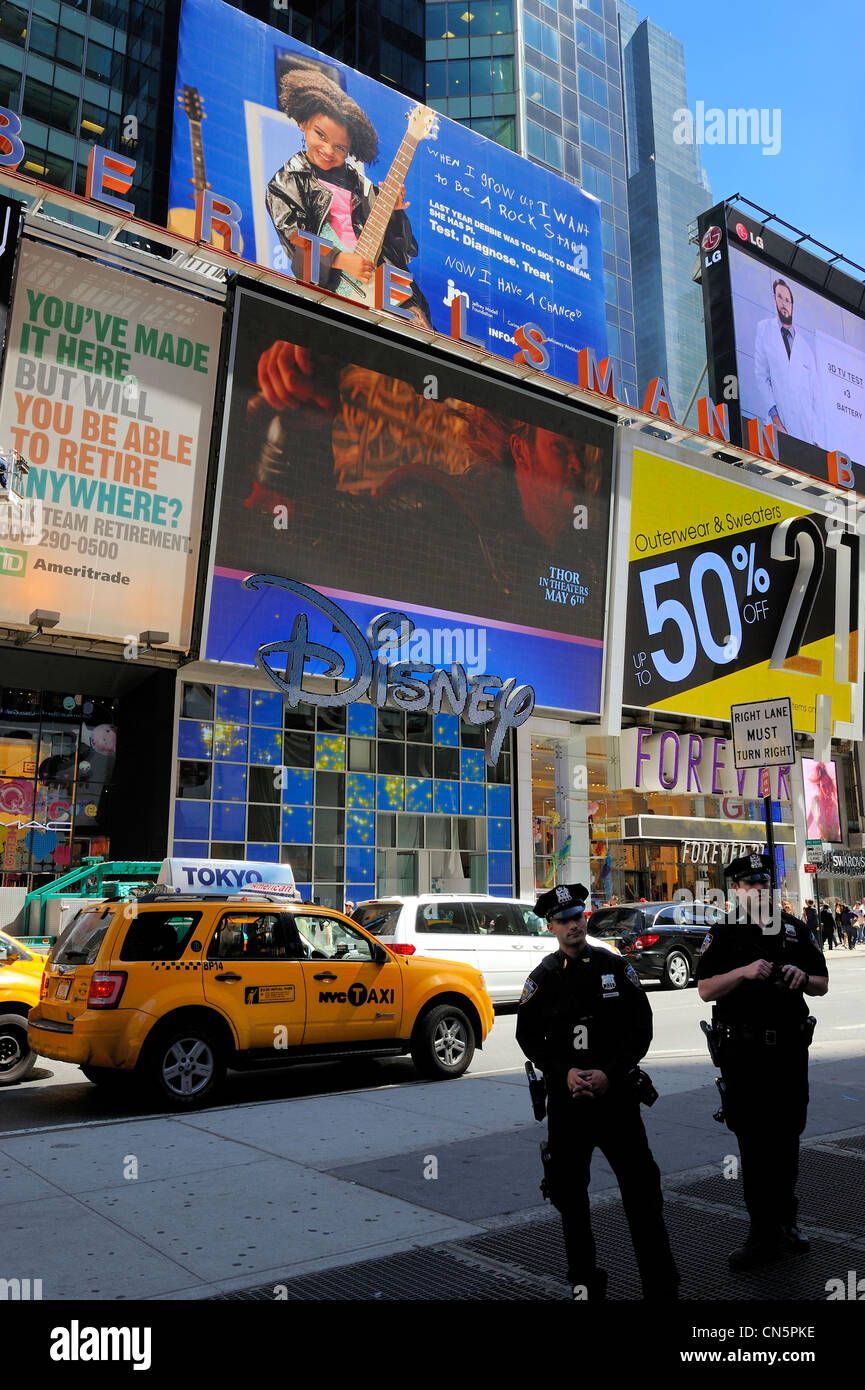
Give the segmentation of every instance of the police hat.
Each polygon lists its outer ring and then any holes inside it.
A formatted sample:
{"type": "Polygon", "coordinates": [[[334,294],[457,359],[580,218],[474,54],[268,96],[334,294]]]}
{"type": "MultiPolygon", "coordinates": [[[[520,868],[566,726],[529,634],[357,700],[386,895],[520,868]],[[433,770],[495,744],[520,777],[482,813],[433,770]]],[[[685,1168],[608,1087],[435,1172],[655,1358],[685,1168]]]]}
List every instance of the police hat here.
{"type": "Polygon", "coordinates": [[[761,883],[770,884],[772,879],[770,857],[766,854],[753,853],[748,855],[744,855],[730,862],[725,871],[725,875],[728,879],[740,882],[761,883]]]}
{"type": "Polygon", "coordinates": [[[590,891],[582,884],[560,885],[540,895],[537,900],[534,910],[537,915],[549,921],[555,917],[575,916],[585,912],[585,905],[590,891]]]}

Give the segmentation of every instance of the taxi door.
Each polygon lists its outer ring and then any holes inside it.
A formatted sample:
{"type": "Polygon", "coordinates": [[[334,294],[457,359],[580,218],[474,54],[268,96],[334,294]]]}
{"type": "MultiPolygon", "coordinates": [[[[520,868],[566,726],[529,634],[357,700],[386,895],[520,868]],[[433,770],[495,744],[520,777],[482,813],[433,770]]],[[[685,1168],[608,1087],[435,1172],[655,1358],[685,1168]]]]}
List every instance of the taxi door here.
{"type": "Polygon", "coordinates": [[[307,1017],[304,1044],[308,1046],[396,1039],[401,1036],[402,1004],[402,973],[399,965],[389,958],[384,964],[373,960],[374,943],[364,934],[338,919],[316,914],[306,916],[296,913],[293,919],[309,954],[302,967],[306,981],[307,1017]]]}
{"type": "Polygon", "coordinates": [[[205,998],[227,1016],[236,1029],[241,1050],[269,1048],[278,1050],[297,1046],[302,1042],[306,1009],[305,983],[302,962],[304,949],[289,914],[271,909],[228,909],[217,916],[208,946],[203,973],[205,998]]]}

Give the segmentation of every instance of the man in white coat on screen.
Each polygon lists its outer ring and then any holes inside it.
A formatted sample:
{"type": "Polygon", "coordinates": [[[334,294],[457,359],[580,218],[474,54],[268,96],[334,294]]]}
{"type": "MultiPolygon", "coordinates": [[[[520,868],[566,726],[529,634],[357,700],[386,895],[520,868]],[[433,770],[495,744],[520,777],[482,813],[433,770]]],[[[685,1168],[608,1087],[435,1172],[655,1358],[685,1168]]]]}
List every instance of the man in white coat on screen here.
{"type": "Polygon", "coordinates": [[[765,406],[764,417],[778,429],[811,444],[822,446],[822,412],[818,389],[816,360],[801,331],[793,327],[793,295],[789,286],[781,278],[772,282],[776,316],[759,321],[755,337],[755,369],[758,388],[765,406]]]}

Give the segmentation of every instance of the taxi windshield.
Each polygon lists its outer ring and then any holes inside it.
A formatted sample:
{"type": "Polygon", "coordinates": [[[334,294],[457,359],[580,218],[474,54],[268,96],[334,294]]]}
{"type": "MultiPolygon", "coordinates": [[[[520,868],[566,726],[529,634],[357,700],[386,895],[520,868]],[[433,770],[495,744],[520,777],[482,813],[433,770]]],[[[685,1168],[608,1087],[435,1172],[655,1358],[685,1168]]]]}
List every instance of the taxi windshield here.
{"type": "Polygon", "coordinates": [[[113,915],[113,904],[104,907],[82,911],[73,920],[61,938],[53,958],[53,964],[93,964],[113,915]]]}

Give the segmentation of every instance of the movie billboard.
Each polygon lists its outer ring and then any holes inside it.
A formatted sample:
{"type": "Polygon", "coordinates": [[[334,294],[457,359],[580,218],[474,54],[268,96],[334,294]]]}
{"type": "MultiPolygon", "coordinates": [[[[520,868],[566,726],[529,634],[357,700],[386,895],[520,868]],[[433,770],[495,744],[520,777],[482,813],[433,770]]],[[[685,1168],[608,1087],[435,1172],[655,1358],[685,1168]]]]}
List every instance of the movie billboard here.
{"type": "Polygon", "coordinates": [[[301,582],[331,596],[364,633],[374,616],[395,608],[408,614],[418,627],[404,656],[445,668],[457,660],[473,675],[489,671],[534,685],[539,705],[590,712],[600,711],[613,437],[611,423],[353,327],[335,327],[326,317],[246,289],[239,291],[235,312],[206,655],[209,659],[252,665],[259,646],[289,636],[298,601],[276,589],[244,590],[242,580],[257,571],[301,582]]]}
{"type": "Polygon", "coordinates": [[[805,794],[806,828],[806,838],[831,843],[841,843],[842,839],[836,765],[833,761],[821,761],[802,757],[802,770],[805,794]]]}
{"type": "Polygon", "coordinates": [[[817,695],[829,697],[835,736],[861,737],[862,639],[859,616],[862,570],[861,541],[855,532],[836,529],[835,519],[780,484],[748,482],[718,461],[692,459],[668,446],[661,452],[623,442],[622,495],[631,497],[620,518],[620,546],[628,557],[623,682],[623,704],[729,721],[731,704],[790,696],[795,730],[814,731],[817,695]]]}
{"type": "Polygon", "coordinates": [[[581,189],[472,131],[218,0],[184,0],[179,38],[178,93],[173,138],[168,228],[194,236],[196,191],[208,187],[240,208],[241,256],[286,274],[313,279],[299,236],[311,234],[323,241],[316,280],[321,287],[360,302],[370,301],[372,267],[383,262],[411,275],[414,287],[405,308],[419,324],[449,335],[453,299],[467,298],[466,330],[493,354],[513,358],[515,330],[530,322],[546,335],[552,375],[576,383],[578,350],[587,346],[607,356],[600,203],[581,189]]]}
{"type": "Polygon", "coordinates": [[[18,545],[13,536],[0,552],[0,614],[5,621],[25,624],[34,608],[60,613],[58,630],[126,641],[147,629],[166,632],[168,645],[189,646],[199,554],[200,527],[222,320],[222,307],[140,276],[27,239],[21,247],[0,400],[0,435],[29,461],[24,495],[40,525],[18,545]]]}

